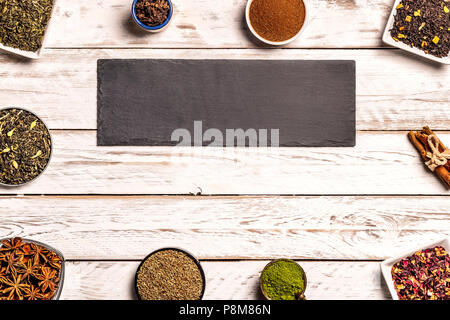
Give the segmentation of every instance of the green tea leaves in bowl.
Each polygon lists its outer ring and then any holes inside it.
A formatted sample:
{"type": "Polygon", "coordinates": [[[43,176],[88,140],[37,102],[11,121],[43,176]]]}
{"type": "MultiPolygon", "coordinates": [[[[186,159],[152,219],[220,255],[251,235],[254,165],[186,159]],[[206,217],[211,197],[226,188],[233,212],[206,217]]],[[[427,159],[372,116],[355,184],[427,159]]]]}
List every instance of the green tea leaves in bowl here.
{"type": "Polygon", "coordinates": [[[12,108],[13,109],[5,109],[0,111],[0,184],[15,186],[21,185],[31,181],[41,174],[47,166],[50,160],[52,143],[49,131],[43,122],[36,116],[30,112],[25,110],[12,108]]]}
{"type": "Polygon", "coordinates": [[[54,0],[0,0],[0,43],[5,46],[31,52],[37,52],[42,46],[45,31],[51,15],[54,0]]]}

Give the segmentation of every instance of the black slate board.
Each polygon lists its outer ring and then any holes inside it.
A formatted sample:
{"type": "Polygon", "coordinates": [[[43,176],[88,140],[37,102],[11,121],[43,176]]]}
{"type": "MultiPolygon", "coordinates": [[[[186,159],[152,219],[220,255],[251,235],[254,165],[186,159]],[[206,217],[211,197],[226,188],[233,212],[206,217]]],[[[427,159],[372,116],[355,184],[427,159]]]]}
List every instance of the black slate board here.
{"type": "MultiPolygon", "coordinates": [[[[98,60],[98,145],[105,146],[131,145],[136,146],[173,146],[179,142],[171,140],[173,130],[184,127],[194,136],[194,121],[202,121],[203,132],[210,128],[220,129],[226,142],[226,129],[268,129],[269,143],[271,129],[279,129],[279,145],[283,147],[296,147],[307,146],[314,147],[355,146],[355,62],[346,60],[327,61],[291,60],[140,60],[98,60]]],[[[206,141],[202,145],[211,143],[206,141]]]]}

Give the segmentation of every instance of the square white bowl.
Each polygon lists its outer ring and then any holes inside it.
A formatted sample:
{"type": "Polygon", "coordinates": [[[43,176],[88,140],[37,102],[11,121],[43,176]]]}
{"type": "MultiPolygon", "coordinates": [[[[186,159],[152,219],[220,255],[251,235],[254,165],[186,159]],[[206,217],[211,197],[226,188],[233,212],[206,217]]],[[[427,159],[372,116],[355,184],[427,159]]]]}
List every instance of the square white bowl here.
{"type": "Polygon", "coordinates": [[[42,54],[44,48],[47,41],[51,23],[53,14],[54,14],[56,6],[57,0],[54,0],[51,14],[45,30],[42,42],[42,46],[36,52],[26,51],[18,49],[3,45],[4,44],[0,43],[0,50],[1,50],[15,54],[24,57],[31,59],[39,59],[42,54]]]}
{"type": "Polygon", "coordinates": [[[427,54],[423,51],[417,48],[408,45],[400,41],[396,41],[391,37],[390,33],[390,29],[392,29],[394,24],[394,17],[396,13],[396,8],[401,1],[402,0],[395,0],[395,2],[382,37],[383,42],[387,44],[401,49],[409,52],[423,57],[430,60],[444,64],[450,64],[450,54],[446,57],[439,58],[431,54],[427,54]]]}
{"type": "Polygon", "coordinates": [[[399,261],[407,257],[412,256],[415,252],[423,250],[437,246],[443,246],[448,253],[450,253],[450,242],[448,237],[435,242],[425,245],[393,258],[388,259],[382,262],[380,266],[384,279],[387,285],[393,300],[399,300],[397,292],[394,286],[394,283],[391,272],[393,265],[399,261]]]}

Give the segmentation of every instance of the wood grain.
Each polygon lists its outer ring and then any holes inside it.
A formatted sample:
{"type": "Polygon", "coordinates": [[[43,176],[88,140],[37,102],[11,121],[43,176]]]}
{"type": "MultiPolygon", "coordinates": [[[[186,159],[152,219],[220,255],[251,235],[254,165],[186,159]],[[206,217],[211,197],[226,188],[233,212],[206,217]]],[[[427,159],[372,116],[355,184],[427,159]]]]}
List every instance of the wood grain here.
{"type": "MultiPolygon", "coordinates": [[[[174,0],[175,12],[170,26],[163,33],[149,34],[138,29],[131,19],[131,0],[79,0],[75,1],[59,0],[53,20],[48,46],[60,48],[100,47],[115,48],[131,47],[174,48],[194,47],[199,48],[245,48],[261,46],[249,32],[244,18],[245,0],[216,0],[213,5],[208,0],[174,0]]],[[[345,48],[378,47],[382,46],[381,37],[393,4],[391,0],[332,0],[308,1],[311,20],[301,37],[290,45],[291,48],[345,48]]]]}
{"type": "MultiPolygon", "coordinates": [[[[0,188],[0,194],[210,194],[243,195],[247,194],[318,195],[364,194],[415,195],[421,194],[448,195],[448,190],[424,165],[418,153],[408,140],[406,132],[358,132],[356,148],[234,148],[156,147],[96,147],[96,131],[53,131],[54,152],[48,168],[42,176],[30,184],[19,188],[0,188]]],[[[442,141],[450,141],[450,134],[438,132],[442,141]]]]}
{"type": "Polygon", "coordinates": [[[423,125],[428,125],[434,130],[448,130],[450,126],[450,86],[450,68],[441,67],[415,59],[395,50],[233,50],[124,50],[48,50],[38,62],[24,62],[8,55],[0,55],[0,96],[1,106],[14,106],[25,107],[37,113],[54,129],[96,129],[97,102],[97,76],[96,71],[97,59],[104,58],[181,58],[204,59],[342,59],[356,60],[356,81],[357,130],[406,130],[421,129],[423,125]]]}
{"type": "Polygon", "coordinates": [[[67,259],[97,260],[140,259],[153,250],[166,246],[184,247],[203,259],[233,259],[237,258],[268,259],[284,256],[305,259],[384,259],[424,243],[450,235],[450,221],[448,211],[450,197],[371,197],[367,196],[327,197],[207,197],[114,196],[34,197],[1,197],[0,220],[0,238],[20,236],[45,242],[61,250],[67,259]]]}
{"type": "MultiPolygon", "coordinates": [[[[301,261],[300,263],[306,272],[308,279],[308,285],[306,291],[307,298],[311,300],[326,299],[391,299],[388,290],[379,270],[379,262],[321,262],[301,261]]],[[[139,262],[108,262],[70,262],[66,264],[66,274],[61,299],[101,300],[110,299],[135,299],[133,283],[135,273],[139,262]]],[[[261,300],[258,284],[260,272],[269,261],[201,262],[206,275],[206,283],[205,300],[261,300]]]]}

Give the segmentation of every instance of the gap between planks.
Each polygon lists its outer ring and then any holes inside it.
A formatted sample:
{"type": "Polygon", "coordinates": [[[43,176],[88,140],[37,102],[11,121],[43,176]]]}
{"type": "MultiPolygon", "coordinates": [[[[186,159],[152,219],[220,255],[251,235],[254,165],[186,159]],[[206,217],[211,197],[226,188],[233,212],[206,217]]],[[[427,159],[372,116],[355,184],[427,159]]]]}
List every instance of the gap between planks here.
{"type": "Polygon", "coordinates": [[[381,260],[415,246],[450,235],[450,222],[448,210],[448,197],[313,197],[107,197],[2,197],[0,212],[1,220],[0,237],[20,236],[51,244],[62,251],[69,260],[137,260],[159,247],[186,247],[199,258],[206,260],[263,260],[284,256],[304,260],[381,260]],[[20,212],[11,217],[11,212],[16,212],[19,207],[20,212]]]}
{"type": "Polygon", "coordinates": [[[38,198],[49,197],[74,199],[79,198],[136,198],[134,199],[143,198],[157,199],[164,198],[188,198],[202,200],[200,199],[240,198],[244,199],[263,198],[289,198],[312,197],[371,197],[375,198],[382,197],[398,198],[403,197],[409,197],[413,198],[420,197],[446,197],[450,196],[450,193],[446,194],[215,194],[180,194],[118,194],[108,194],[104,193],[94,194],[96,193],[86,194],[82,193],[78,194],[26,194],[19,193],[15,194],[4,194],[0,193],[0,198],[8,198],[15,197],[19,198],[28,197],[33,197],[38,198]]]}
{"type": "Polygon", "coordinates": [[[417,59],[397,50],[341,50],[337,49],[313,50],[294,49],[290,50],[277,49],[271,50],[257,49],[239,50],[227,50],[151,49],[147,50],[131,49],[118,50],[112,49],[83,49],[75,50],[60,49],[47,51],[39,61],[26,61],[6,55],[0,55],[0,62],[2,66],[0,73],[0,100],[4,106],[14,106],[27,108],[40,115],[50,128],[71,129],[79,129],[84,128],[92,130],[97,128],[96,117],[97,78],[96,67],[98,59],[160,58],[175,59],[308,59],[312,60],[347,59],[356,61],[356,100],[357,104],[356,125],[357,130],[402,130],[419,129],[426,124],[436,131],[449,129],[448,84],[450,77],[450,69],[417,59]]]}

